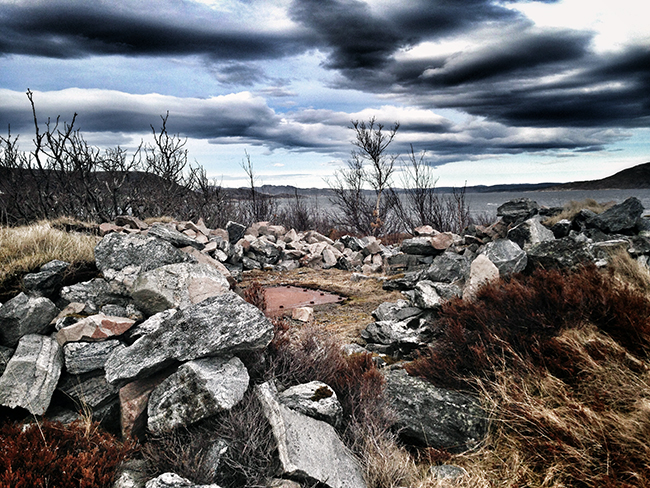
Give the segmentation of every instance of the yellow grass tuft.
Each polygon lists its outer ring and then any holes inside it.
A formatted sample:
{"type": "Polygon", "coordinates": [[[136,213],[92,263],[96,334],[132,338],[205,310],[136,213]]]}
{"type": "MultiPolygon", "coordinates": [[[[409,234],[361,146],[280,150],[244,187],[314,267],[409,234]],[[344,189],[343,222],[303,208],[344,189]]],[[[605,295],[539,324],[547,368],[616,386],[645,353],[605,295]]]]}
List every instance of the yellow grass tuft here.
{"type": "Polygon", "coordinates": [[[571,201],[565,204],[561,213],[557,215],[550,217],[544,221],[544,225],[551,226],[563,219],[572,220],[581,210],[586,209],[590,210],[597,214],[600,214],[615,204],[614,202],[600,203],[593,199],[589,198],[581,201],[571,201]]]}
{"type": "Polygon", "coordinates": [[[0,227],[0,290],[5,289],[8,284],[26,273],[37,271],[39,267],[54,259],[65,261],[73,264],[94,261],[94,248],[98,241],[96,236],[71,232],[66,232],[54,228],[47,220],[26,226],[16,227],[0,227]]]}

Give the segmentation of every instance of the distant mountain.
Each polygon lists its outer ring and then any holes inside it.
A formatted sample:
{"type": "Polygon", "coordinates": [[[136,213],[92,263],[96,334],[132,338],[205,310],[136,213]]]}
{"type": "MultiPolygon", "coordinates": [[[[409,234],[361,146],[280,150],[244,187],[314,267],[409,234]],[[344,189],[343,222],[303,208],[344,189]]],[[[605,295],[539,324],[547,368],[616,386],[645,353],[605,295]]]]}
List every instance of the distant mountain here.
{"type": "Polygon", "coordinates": [[[570,190],[595,190],[618,189],[641,189],[650,188],[650,161],[621,171],[611,176],[599,180],[581,181],[568,183],[555,186],[547,189],[551,191],[570,190]]]}

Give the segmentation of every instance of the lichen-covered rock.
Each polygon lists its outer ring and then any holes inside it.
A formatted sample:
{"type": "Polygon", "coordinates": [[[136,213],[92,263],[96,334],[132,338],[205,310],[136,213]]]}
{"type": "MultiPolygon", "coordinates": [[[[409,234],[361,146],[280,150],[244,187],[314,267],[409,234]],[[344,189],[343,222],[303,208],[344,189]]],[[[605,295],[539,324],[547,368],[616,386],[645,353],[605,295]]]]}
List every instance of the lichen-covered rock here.
{"type": "Polygon", "coordinates": [[[121,291],[117,291],[105,280],[101,278],[96,278],[89,281],[73,284],[75,285],[66,286],[61,289],[60,295],[63,300],[73,303],[83,303],[85,306],[84,311],[87,313],[98,313],[103,306],[110,304],[125,307],[130,303],[130,298],[121,291]]]}
{"type": "Polygon", "coordinates": [[[140,338],[132,345],[111,355],[106,364],[107,380],[114,384],[124,384],[138,378],[145,377],[172,364],[204,357],[265,349],[273,337],[273,326],[260,310],[244,301],[241,297],[230,291],[225,294],[209,298],[186,309],[180,311],[161,323],[158,329],[140,338]]]}
{"type": "Polygon", "coordinates": [[[487,415],[476,399],[466,394],[437,387],[420,378],[411,377],[403,369],[393,369],[385,372],[387,399],[396,411],[398,418],[396,426],[404,439],[415,444],[447,450],[451,452],[461,452],[477,446],[486,433],[487,415]]]}
{"type": "Polygon", "coordinates": [[[331,425],[290,409],[278,402],[276,392],[270,384],[265,383],[256,387],[256,393],[262,404],[265,416],[270,422],[277,445],[283,474],[291,478],[304,480],[310,483],[318,482],[330,488],[365,488],[366,486],[361,469],[357,461],[344,445],[331,425]]]}
{"type": "Polygon", "coordinates": [[[499,270],[500,276],[507,276],[511,274],[523,271],[526,267],[528,260],[527,254],[515,243],[507,239],[498,239],[487,244],[482,252],[499,270]]]}
{"type": "Polygon", "coordinates": [[[66,343],[63,348],[65,368],[68,373],[76,375],[96,370],[100,370],[104,368],[107,359],[111,353],[120,348],[126,347],[123,343],[118,340],[108,340],[101,342],[72,342],[66,343]]]}
{"type": "Polygon", "coordinates": [[[569,237],[561,239],[557,239],[553,241],[542,242],[531,247],[527,252],[528,258],[528,264],[531,269],[570,269],[580,265],[585,265],[594,262],[594,257],[587,242],[578,241],[569,237]]]}
{"type": "Polygon", "coordinates": [[[133,284],[131,293],[136,306],[148,315],[152,315],[171,308],[177,308],[184,309],[209,297],[225,293],[231,288],[227,279],[213,267],[206,264],[196,263],[178,263],[159,267],[153,270],[140,274],[133,284]]]}
{"type": "Polygon", "coordinates": [[[45,334],[50,327],[51,321],[56,317],[59,311],[50,299],[43,297],[30,297],[22,292],[15,297],[4,304],[0,309],[0,345],[13,348],[19,343],[20,338],[28,334],[45,334]]]}
{"type": "Polygon", "coordinates": [[[64,274],[70,268],[70,263],[58,260],[53,260],[42,266],[37,273],[29,273],[23,277],[23,286],[29,292],[31,296],[43,296],[51,299],[59,290],[63,282],[64,274]]]}
{"type": "Polygon", "coordinates": [[[11,408],[20,407],[35,415],[43,415],[48,408],[61,373],[63,362],[63,354],[60,346],[53,338],[35,334],[28,334],[21,338],[17,348],[0,380],[0,404],[11,408]]]}
{"type": "Polygon", "coordinates": [[[508,239],[514,242],[523,249],[527,249],[532,245],[541,242],[555,240],[555,234],[539,222],[538,218],[529,219],[517,225],[508,231],[507,236],[508,239]]]}
{"type": "Polygon", "coordinates": [[[634,229],[644,209],[643,204],[635,197],[630,197],[620,204],[615,205],[598,215],[593,216],[586,221],[587,227],[597,228],[608,234],[628,231],[634,229]]]}
{"type": "Polygon", "coordinates": [[[430,281],[435,282],[451,283],[464,280],[469,276],[470,268],[470,262],[465,256],[451,252],[446,252],[439,256],[435,257],[431,265],[424,274],[425,278],[430,281]]]}
{"type": "Polygon", "coordinates": [[[225,410],[229,410],[241,401],[249,383],[249,374],[239,358],[212,357],[187,362],[154,389],[149,399],[148,410],[148,427],[151,432],[158,434],[169,432],[178,427],[186,426],[225,410]]]}
{"type": "Polygon", "coordinates": [[[106,280],[116,282],[123,285],[128,289],[139,274],[165,265],[191,261],[190,257],[166,241],[152,236],[146,237],[139,235],[129,235],[113,233],[103,238],[95,248],[95,259],[97,267],[103,274],[106,280]]]}

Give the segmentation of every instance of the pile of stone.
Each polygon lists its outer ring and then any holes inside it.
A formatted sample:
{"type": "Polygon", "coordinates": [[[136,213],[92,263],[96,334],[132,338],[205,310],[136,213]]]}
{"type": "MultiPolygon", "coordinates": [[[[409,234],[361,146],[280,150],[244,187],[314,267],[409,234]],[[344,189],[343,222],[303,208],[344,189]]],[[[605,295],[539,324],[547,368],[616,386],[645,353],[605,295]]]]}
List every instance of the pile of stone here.
{"type": "MultiPolygon", "coordinates": [[[[140,436],[146,431],[160,436],[237,406],[247,393],[257,395],[276,440],[283,481],[296,479],[332,487],[365,487],[361,467],[337,436],[344,414],[333,390],[326,384],[314,382],[280,391],[274,381],[254,386],[242,358],[263,351],[273,338],[273,325],[262,313],[231,290],[243,271],[252,269],[287,270],[302,266],[344,269],[368,274],[380,271],[398,273],[383,282],[386,289],[403,291],[403,300],[383,304],[374,311],[375,321],[361,333],[365,346],[349,345],[348,351],[381,353],[405,359],[435,339],[435,317],[444,302],[455,297],[472,301],[481,285],[502,276],[543,267],[569,268],[583,264],[606,265],[612,251],[623,250],[645,264],[650,256],[650,224],[638,199],[629,199],[599,215],[583,211],[571,221],[560,221],[549,229],[544,225],[542,211],[535,202],[523,199],[506,203],[498,209],[500,219],[491,226],[471,226],[460,236],[423,227],[399,246],[384,246],[376,239],[345,236],[335,242],[316,232],[299,233],[262,222],[247,228],[231,221],[225,229],[208,229],[202,222],[158,223],[150,226],[129,216],[101,226],[104,235],[94,251],[101,277],[63,287],[69,264],[57,260],[24,277],[24,291],[0,307],[0,406],[65,421],[75,419],[75,406],[89,407],[95,419],[126,436],[140,436]]],[[[395,411],[395,427],[408,443],[456,452],[478,447],[486,432],[487,416],[476,399],[466,394],[438,388],[421,379],[411,377],[398,365],[383,367],[387,399],[395,411]]],[[[196,486],[170,472],[146,483],[146,487],[196,486]]],[[[217,438],[210,454],[216,468],[228,443],[217,438]]],[[[127,470],[115,486],[145,486],[131,483],[127,470]]]]}
{"type": "Polygon", "coordinates": [[[168,241],[199,259],[210,259],[222,264],[228,270],[223,274],[229,274],[237,279],[244,270],[261,269],[276,271],[284,271],[304,267],[328,269],[333,267],[366,273],[376,273],[383,270],[385,255],[390,255],[391,251],[380,243],[377,238],[370,236],[361,238],[345,236],[335,241],[315,231],[297,232],[293,229],[288,230],[282,225],[271,225],[267,222],[258,222],[248,227],[235,222],[229,222],[225,229],[208,229],[201,219],[197,224],[189,222],[156,223],[150,226],[136,218],[124,216],[117,219],[114,224],[108,223],[99,225],[101,235],[119,232],[131,234],[152,235],[168,241]]]}
{"type": "Polygon", "coordinates": [[[498,208],[499,220],[490,226],[471,225],[460,235],[436,232],[429,228],[419,228],[415,237],[403,241],[400,251],[387,258],[387,265],[403,270],[403,274],[383,282],[384,289],[402,291],[405,297],[398,302],[382,304],[373,314],[376,321],[368,326],[362,333],[367,350],[410,359],[414,350],[428,345],[435,334],[435,317],[444,302],[455,297],[472,300],[481,284],[519,272],[531,272],[536,269],[570,269],[582,265],[606,266],[612,255],[617,252],[625,252],[646,266],[650,255],[650,219],[642,217],[644,209],[639,199],[630,198],[598,215],[588,210],[583,210],[571,220],[561,220],[549,228],[543,224],[548,216],[562,209],[542,209],[531,199],[518,199],[507,202],[498,208]]]}

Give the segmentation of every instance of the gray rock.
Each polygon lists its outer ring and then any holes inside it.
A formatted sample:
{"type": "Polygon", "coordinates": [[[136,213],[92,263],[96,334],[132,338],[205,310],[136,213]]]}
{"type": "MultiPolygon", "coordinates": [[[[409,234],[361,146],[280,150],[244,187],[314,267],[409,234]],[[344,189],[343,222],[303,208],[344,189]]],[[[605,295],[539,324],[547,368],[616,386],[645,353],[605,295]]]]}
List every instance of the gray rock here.
{"type": "Polygon", "coordinates": [[[125,349],[117,351],[110,356],[106,364],[107,380],[113,384],[124,384],[134,379],[145,377],[173,363],[187,361],[203,357],[258,350],[265,348],[273,338],[273,326],[260,310],[246,302],[232,291],[222,295],[212,297],[177,313],[163,322],[158,329],[142,337],[125,349]]]}
{"type": "Polygon", "coordinates": [[[407,355],[417,348],[424,344],[423,340],[421,336],[422,330],[410,327],[408,323],[404,322],[388,321],[380,321],[369,324],[361,333],[361,338],[367,342],[366,349],[385,354],[404,356],[407,355]]]}
{"type": "Polygon", "coordinates": [[[468,475],[467,471],[464,468],[452,465],[439,465],[435,466],[431,466],[429,471],[434,479],[441,480],[455,480],[468,475]]]}
{"type": "Polygon", "coordinates": [[[28,334],[45,334],[50,328],[51,321],[56,317],[59,312],[54,303],[47,298],[43,297],[28,297],[25,293],[21,293],[4,304],[0,309],[0,345],[13,348],[19,343],[20,338],[28,334]]]}
{"type": "Polygon", "coordinates": [[[145,460],[135,459],[131,459],[122,463],[119,468],[112,488],[144,488],[145,485],[147,464],[145,460]]]}
{"type": "Polygon", "coordinates": [[[145,488],[219,488],[219,486],[215,484],[205,485],[199,485],[195,484],[189,480],[181,477],[174,473],[165,473],[153,479],[152,479],[145,484],[145,488]]]}
{"type": "Polygon", "coordinates": [[[190,237],[182,233],[163,224],[156,223],[148,230],[147,235],[156,237],[170,243],[175,247],[180,248],[188,246],[201,250],[205,247],[205,245],[190,237]]]}
{"type": "Polygon", "coordinates": [[[232,221],[229,221],[226,226],[226,229],[228,233],[230,243],[233,244],[237,243],[240,239],[244,237],[247,228],[243,225],[232,221]]]}
{"type": "Polygon", "coordinates": [[[514,223],[526,220],[539,213],[539,205],[535,202],[528,198],[517,198],[519,199],[514,199],[503,204],[497,208],[497,216],[501,217],[504,223],[514,223]]]}
{"type": "Polygon", "coordinates": [[[247,257],[249,256],[245,256],[241,258],[242,265],[244,270],[262,269],[262,267],[261,263],[254,259],[247,257]]]}
{"type": "Polygon", "coordinates": [[[608,234],[627,231],[635,228],[640,217],[644,209],[643,204],[635,197],[630,197],[620,204],[615,205],[602,213],[588,219],[586,223],[588,227],[597,228],[608,234]]]}
{"type": "Polygon", "coordinates": [[[476,399],[466,394],[436,387],[422,379],[409,376],[402,368],[385,371],[386,387],[385,394],[396,412],[398,419],[395,425],[404,439],[415,444],[447,450],[451,452],[461,452],[476,447],[486,434],[487,416],[476,399]]]}
{"type": "Polygon", "coordinates": [[[532,246],[528,251],[528,265],[530,269],[561,269],[565,268],[569,269],[594,262],[594,257],[587,242],[577,241],[569,237],[553,241],[543,242],[532,246]]]}
{"type": "Polygon", "coordinates": [[[103,306],[110,304],[125,307],[129,304],[131,298],[114,290],[108,282],[100,277],[89,281],[63,287],[60,293],[61,298],[67,302],[76,303],[85,303],[84,313],[93,314],[98,313],[103,306]]]}
{"type": "Polygon", "coordinates": [[[366,486],[361,469],[358,463],[339,438],[335,430],[330,424],[317,420],[288,408],[278,402],[274,389],[268,382],[256,387],[256,393],[262,404],[265,416],[270,422],[277,445],[283,474],[288,477],[302,479],[312,483],[319,482],[331,488],[361,488],[366,486]]]}
{"type": "Polygon", "coordinates": [[[404,240],[401,245],[401,251],[406,254],[417,255],[437,255],[443,251],[433,246],[432,237],[415,237],[413,238],[404,240]]]}
{"type": "Polygon", "coordinates": [[[38,273],[29,273],[23,277],[23,286],[29,292],[31,296],[43,296],[51,299],[59,290],[62,284],[66,271],[70,268],[70,263],[58,260],[53,260],[41,267],[38,273]]]}
{"type": "Polygon", "coordinates": [[[276,264],[280,258],[282,251],[280,247],[263,237],[254,240],[250,245],[250,250],[254,255],[255,260],[263,264],[276,264]]]}
{"type": "Polygon", "coordinates": [[[570,232],[572,225],[571,221],[567,219],[562,219],[552,226],[550,230],[552,231],[556,239],[560,239],[568,236],[570,232]]]}
{"type": "Polygon", "coordinates": [[[229,410],[241,401],[248,387],[249,377],[247,370],[239,358],[212,357],[187,362],[154,389],[149,399],[148,410],[148,429],[155,434],[167,433],[181,426],[187,426],[224,410],[229,410]]]}
{"type": "Polygon", "coordinates": [[[72,342],[66,343],[63,348],[65,368],[68,373],[76,375],[104,368],[107,359],[110,354],[117,349],[125,347],[123,343],[118,340],[108,340],[101,342],[72,342]]]}
{"type": "Polygon", "coordinates": [[[498,239],[487,244],[481,253],[487,256],[490,261],[498,268],[501,276],[505,276],[522,271],[526,268],[527,262],[527,254],[515,243],[507,239],[498,239]]]}
{"type": "Polygon", "coordinates": [[[554,240],[555,236],[553,232],[541,224],[538,217],[529,219],[517,225],[509,230],[506,237],[517,244],[523,249],[527,249],[533,244],[546,241],[554,240]]]}
{"type": "Polygon", "coordinates": [[[434,282],[439,282],[452,283],[460,280],[464,280],[469,276],[471,263],[466,257],[452,252],[447,252],[434,258],[433,262],[423,275],[428,280],[434,282]]]}
{"type": "Polygon", "coordinates": [[[343,409],[334,391],[325,383],[318,381],[311,382],[291,387],[285,390],[278,395],[278,402],[293,410],[304,414],[316,419],[324,421],[336,428],[340,425],[343,419],[343,409]]]}
{"type": "Polygon", "coordinates": [[[358,252],[363,248],[363,244],[359,238],[347,235],[340,237],[339,241],[343,243],[346,248],[350,248],[353,251],[358,252]]]}
{"type": "Polygon", "coordinates": [[[97,267],[103,274],[105,279],[109,281],[115,281],[129,288],[139,274],[165,265],[191,261],[190,256],[176,248],[169,243],[153,236],[145,237],[138,235],[129,235],[113,233],[104,237],[95,248],[95,259],[97,267]]]}
{"type": "Polygon", "coordinates": [[[406,273],[403,277],[387,280],[382,284],[382,288],[389,291],[400,290],[398,291],[412,290],[418,282],[422,279],[423,273],[422,271],[414,271],[406,273]]]}
{"type": "Polygon", "coordinates": [[[131,328],[128,332],[128,338],[132,341],[134,341],[145,335],[150,334],[159,328],[162,324],[164,322],[176,313],[179,309],[171,308],[153,315],[143,322],[131,328]]]}
{"type": "Polygon", "coordinates": [[[372,313],[374,318],[379,321],[409,321],[409,319],[415,319],[422,314],[422,310],[416,307],[411,306],[407,300],[399,300],[396,302],[385,302],[379,305],[372,313]]]}
{"type": "Polygon", "coordinates": [[[6,366],[13,355],[15,350],[4,346],[0,346],[0,377],[4,373],[6,366]]]}
{"type": "Polygon", "coordinates": [[[70,398],[77,402],[78,405],[84,405],[89,407],[94,410],[99,408],[118,398],[119,389],[111,385],[107,382],[103,371],[99,370],[92,373],[79,376],[70,374],[63,375],[58,385],[58,389],[70,398]]]}
{"type": "Polygon", "coordinates": [[[21,338],[17,348],[0,380],[0,404],[11,408],[22,407],[34,415],[43,415],[49,406],[54,391],[60,376],[63,362],[63,356],[61,348],[54,338],[33,334],[28,334],[21,338]]]}
{"type": "Polygon", "coordinates": [[[133,284],[132,289],[132,296],[136,306],[142,310],[149,316],[171,308],[186,308],[211,296],[222,294],[230,289],[228,281],[220,272],[210,265],[198,263],[178,263],[159,267],[153,270],[140,274],[133,284]]]}
{"type": "Polygon", "coordinates": [[[421,309],[440,309],[444,300],[438,293],[432,281],[424,280],[417,283],[414,289],[414,304],[421,309]]]}

